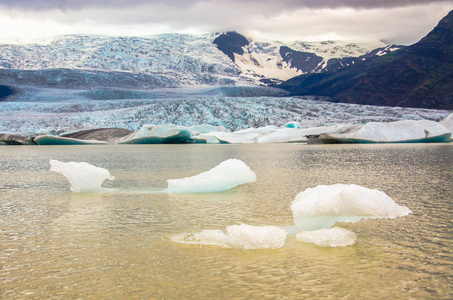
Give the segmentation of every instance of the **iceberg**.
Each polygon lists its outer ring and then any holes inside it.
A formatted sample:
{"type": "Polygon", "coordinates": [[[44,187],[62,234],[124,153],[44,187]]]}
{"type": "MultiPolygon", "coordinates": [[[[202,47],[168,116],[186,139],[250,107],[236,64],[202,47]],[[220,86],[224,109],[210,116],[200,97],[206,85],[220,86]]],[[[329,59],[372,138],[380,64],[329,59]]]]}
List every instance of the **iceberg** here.
{"type": "Polygon", "coordinates": [[[190,140],[196,143],[216,144],[219,144],[220,142],[215,136],[218,134],[223,134],[226,132],[220,131],[214,131],[212,132],[203,133],[195,134],[194,133],[193,131],[191,136],[190,140]]]}
{"type": "Polygon", "coordinates": [[[179,179],[167,179],[168,187],[164,192],[169,193],[205,193],[220,192],[228,190],[242,184],[256,182],[256,175],[243,161],[236,159],[229,159],[219,164],[219,165],[208,171],[195,176],[179,179]]]}
{"type": "Polygon", "coordinates": [[[449,115],[443,120],[439,122],[442,125],[449,131],[452,133],[453,133],[453,113],[452,113],[449,115]]]}
{"type": "Polygon", "coordinates": [[[111,189],[101,187],[102,183],[107,179],[110,180],[114,180],[114,176],[111,176],[109,171],[103,168],[97,167],[85,162],[61,162],[57,160],[50,160],[50,171],[57,172],[63,174],[69,181],[71,185],[70,189],[74,192],[103,192],[113,190],[111,189]]]}
{"type": "Polygon", "coordinates": [[[255,139],[257,143],[288,143],[303,142],[307,142],[307,136],[314,135],[319,135],[323,133],[340,133],[349,131],[357,128],[357,125],[338,124],[338,125],[327,126],[308,128],[293,128],[289,127],[281,128],[273,132],[261,135],[261,136],[255,139]]]}
{"type": "Polygon", "coordinates": [[[344,133],[332,134],[324,133],[319,136],[320,140],[324,143],[396,143],[437,142],[448,142],[452,134],[443,125],[433,121],[423,120],[416,121],[414,120],[404,120],[406,121],[387,122],[371,122],[366,124],[359,129],[354,131],[354,130],[344,133]]]}
{"type": "Polygon", "coordinates": [[[297,234],[296,235],[296,239],[301,242],[312,243],[318,246],[323,247],[340,247],[349,246],[355,244],[356,240],[356,234],[351,231],[339,227],[335,227],[330,229],[322,229],[310,231],[303,231],[297,234]]]}
{"type": "Polygon", "coordinates": [[[203,230],[199,233],[173,235],[171,238],[172,241],[178,243],[204,245],[212,245],[227,248],[234,248],[251,250],[254,249],[276,249],[281,248],[285,244],[287,233],[285,230],[275,226],[255,226],[244,224],[226,227],[227,234],[220,230],[203,230]]]}
{"type": "Polygon", "coordinates": [[[74,138],[50,135],[41,135],[35,138],[34,137],[34,142],[38,145],[103,145],[108,144],[108,143],[104,141],[92,140],[86,140],[74,138]]]}
{"type": "Polygon", "coordinates": [[[255,143],[258,138],[264,134],[272,133],[279,129],[278,127],[274,126],[264,126],[266,127],[254,128],[250,128],[233,132],[223,133],[218,133],[212,136],[218,139],[221,143],[242,144],[248,144],[255,143]]]}
{"type": "Polygon", "coordinates": [[[405,216],[412,212],[408,207],[398,205],[395,201],[384,193],[378,190],[370,189],[357,185],[336,184],[332,185],[320,185],[314,188],[310,188],[298,194],[291,205],[296,231],[307,230],[330,229],[336,222],[356,222],[362,219],[395,218],[405,216]]]}
{"type": "Polygon", "coordinates": [[[175,143],[182,143],[188,141],[191,136],[191,132],[187,127],[183,126],[176,125],[170,124],[165,125],[143,125],[139,130],[132,133],[124,137],[117,140],[116,142],[120,144],[152,144],[175,143]]]}

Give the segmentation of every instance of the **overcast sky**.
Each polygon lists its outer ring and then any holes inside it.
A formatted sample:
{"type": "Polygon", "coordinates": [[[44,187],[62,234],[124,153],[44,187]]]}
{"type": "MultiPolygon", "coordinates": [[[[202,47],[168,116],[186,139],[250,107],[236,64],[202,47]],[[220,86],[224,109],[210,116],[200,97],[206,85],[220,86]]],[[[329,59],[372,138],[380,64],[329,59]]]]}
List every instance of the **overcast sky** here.
{"type": "Polygon", "coordinates": [[[0,40],[15,38],[23,40],[41,38],[65,34],[144,35],[175,32],[199,34],[235,30],[252,38],[279,40],[292,40],[315,41],[331,39],[348,40],[380,40],[386,43],[411,44],[416,42],[428,33],[453,7],[453,0],[263,0],[0,0],[0,40]]]}

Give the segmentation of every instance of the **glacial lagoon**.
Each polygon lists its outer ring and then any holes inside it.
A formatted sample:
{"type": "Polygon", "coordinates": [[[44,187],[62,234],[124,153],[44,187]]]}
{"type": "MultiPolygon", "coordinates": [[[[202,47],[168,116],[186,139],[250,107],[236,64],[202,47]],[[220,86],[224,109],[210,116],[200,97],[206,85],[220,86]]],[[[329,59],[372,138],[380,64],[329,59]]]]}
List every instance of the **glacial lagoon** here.
{"type": "Polygon", "coordinates": [[[116,145],[62,146],[0,146],[0,299],[50,298],[61,299],[87,298],[250,299],[274,298],[305,299],[327,298],[336,299],[448,299],[453,297],[451,282],[453,276],[452,205],[453,144],[366,144],[344,145],[268,144],[234,145],[116,145]],[[338,183],[359,185],[384,192],[400,205],[407,206],[413,214],[393,219],[362,220],[355,223],[339,223],[338,226],[356,233],[356,244],[344,247],[322,247],[298,241],[294,235],[289,234],[283,247],[275,249],[248,250],[175,243],[171,238],[175,235],[206,230],[223,230],[229,226],[244,224],[285,228],[294,223],[290,206],[299,192],[322,185],[333,185],[338,183]],[[256,182],[244,184],[225,192],[209,193],[158,193],[167,187],[167,180],[192,176],[202,173],[231,158],[241,159],[256,173],[256,182]],[[72,193],[68,180],[60,174],[48,171],[51,160],[86,162],[109,170],[116,180],[104,182],[103,187],[124,192],[88,193],[72,193]]]}

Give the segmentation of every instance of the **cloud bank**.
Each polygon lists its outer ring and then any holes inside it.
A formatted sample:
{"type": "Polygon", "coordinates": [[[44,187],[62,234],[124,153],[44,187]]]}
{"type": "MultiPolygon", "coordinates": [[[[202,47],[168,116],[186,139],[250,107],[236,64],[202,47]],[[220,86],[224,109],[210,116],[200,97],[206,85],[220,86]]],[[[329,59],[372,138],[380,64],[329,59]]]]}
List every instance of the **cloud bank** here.
{"type": "Polygon", "coordinates": [[[348,0],[250,0],[246,1],[240,0],[157,0],[153,1],[143,0],[77,0],[0,0],[0,26],[11,29],[0,33],[0,38],[23,38],[69,34],[143,35],[168,32],[193,33],[207,33],[234,30],[256,38],[283,40],[303,40],[307,41],[333,39],[352,40],[381,40],[388,43],[410,44],[416,42],[430,31],[453,7],[453,1],[433,0],[348,0]]]}

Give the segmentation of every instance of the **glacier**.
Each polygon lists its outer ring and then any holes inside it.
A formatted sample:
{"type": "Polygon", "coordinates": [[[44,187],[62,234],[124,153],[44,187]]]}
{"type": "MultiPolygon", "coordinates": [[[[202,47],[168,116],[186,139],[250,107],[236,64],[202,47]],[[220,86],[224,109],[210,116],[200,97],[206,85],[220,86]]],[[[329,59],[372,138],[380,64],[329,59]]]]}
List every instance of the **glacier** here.
{"type": "Polygon", "coordinates": [[[0,131],[20,133],[24,132],[33,133],[39,130],[49,131],[53,130],[76,131],[98,128],[122,128],[134,131],[139,129],[146,124],[162,125],[167,124],[172,124],[190,127],[195,125],[206,124],[224,127],[231,131],[269,126],[275,126],[280,127],[289,122],[298,122],[305,128],[328,126],[342,124],[352,124],[361,125],[371,122],[390,122],[404,120],[426,120],[439,121],[444,119],[452,112],[443,110],[391,107],[334,103],[311,97],[202,97],[186,98],[182,96],[178,98],[103,100],[93,100],[85,98],[66,99],[59,93],[45,92],[35,102],[31,91],[16,101],[6,102],[0,102],[0,131]]]}
{"type": "Polygon", "coordinates": [[[256,174],[243,161],[236,159],[228,159],[210,170],[194,176],[178,179],[167,179],[168,187],[164,192],[169,193],[209,193],[226,191],[239,185],[247,183],[251,183],[256,181],[256,174]]]}
{"type": "Polygon", "coordinates": [[[67,178],[71,186],[70,188],[72,192],[84,193],[110,192],[116,190],[109,188],[102,188],[101,185],[106,179],[111,180],[115,179],[107,169],[97,167],[85,162],[61,162],[57,160],[50,160],[50,171],[60,173],[67,178]]]}

